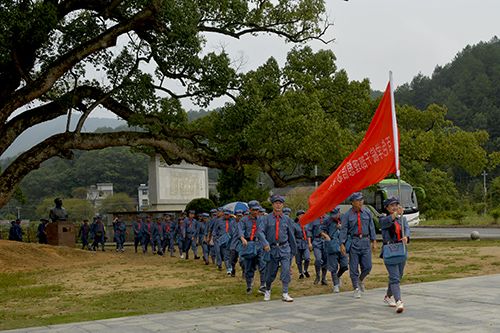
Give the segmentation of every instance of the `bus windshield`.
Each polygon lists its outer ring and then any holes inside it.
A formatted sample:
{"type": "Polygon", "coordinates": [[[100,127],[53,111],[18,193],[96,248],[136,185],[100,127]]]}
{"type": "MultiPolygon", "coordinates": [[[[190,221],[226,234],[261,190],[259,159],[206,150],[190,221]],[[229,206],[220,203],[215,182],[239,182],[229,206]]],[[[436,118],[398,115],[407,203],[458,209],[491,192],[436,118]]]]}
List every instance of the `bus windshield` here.
{"type": "MultiPolygon", "coordinates": [[[[417,199],[412,187],[406,184],[401,184],[401,193],[400,197],[401,205],[406,209],[416,210],[418,206],[417,199]]],[[[387,192],[387,197],[398,197],[398,185],[388,185],[382,189],[387,192]]]]}

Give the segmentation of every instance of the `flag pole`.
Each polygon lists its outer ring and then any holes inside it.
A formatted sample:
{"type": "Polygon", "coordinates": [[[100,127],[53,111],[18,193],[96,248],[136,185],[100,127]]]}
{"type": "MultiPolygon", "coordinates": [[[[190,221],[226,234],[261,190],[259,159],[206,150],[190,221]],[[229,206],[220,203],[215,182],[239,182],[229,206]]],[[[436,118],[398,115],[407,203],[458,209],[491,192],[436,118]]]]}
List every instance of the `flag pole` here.
{"type": "MultiPolygon", "coordinates": [[[[398,198],[401,202],[401,183],[399,163],[399,139],[397,122],[395,106],[393,77],[392,72],[393,71],[389,71],[390,90],[391,102],[392,125],[393,129],[393,134],[394,150],[395,158],[396,172],[398,188],[398,198]]],[[[399,221],[401,221],[402,238],[405,237],[404,225],[403,224],[402,215],[399,216],[399,221]]]]}

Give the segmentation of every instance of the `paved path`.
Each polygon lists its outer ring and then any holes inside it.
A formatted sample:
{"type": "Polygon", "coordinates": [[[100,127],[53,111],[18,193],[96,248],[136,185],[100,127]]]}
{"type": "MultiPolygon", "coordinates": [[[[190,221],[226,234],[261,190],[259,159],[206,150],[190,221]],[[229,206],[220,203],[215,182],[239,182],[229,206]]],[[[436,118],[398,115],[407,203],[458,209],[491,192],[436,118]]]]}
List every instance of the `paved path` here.
{"type": "MultiPolygon", "coordinates": [[[[397,315],[393,309],[382,304],[384,289],[367,290],[361,299],[353,299],[351,292],[298,298],[294,303],[284,303],[280,300],[168,313],[41,327],[10,331],[8,332],[69,332],[73,333],[88,332],[124,333],[159,332],[269,332],[277,333],[296,332],[420,332],[500,332],[500,275],[485,276],[403,286],[403,295],[406,306],[405,313],[397,315]]],[[[278,299],[278,292],[272,296],[278,299]]]]}
{"type": "Polygon", "coordinates": [[[421,226],[411,228],[412,238],[417,239],[470,239],[470,235],[472,231],[478,231],[481,239],[500,239],[500,228],[465,227],[419,227],[421,226]]]}

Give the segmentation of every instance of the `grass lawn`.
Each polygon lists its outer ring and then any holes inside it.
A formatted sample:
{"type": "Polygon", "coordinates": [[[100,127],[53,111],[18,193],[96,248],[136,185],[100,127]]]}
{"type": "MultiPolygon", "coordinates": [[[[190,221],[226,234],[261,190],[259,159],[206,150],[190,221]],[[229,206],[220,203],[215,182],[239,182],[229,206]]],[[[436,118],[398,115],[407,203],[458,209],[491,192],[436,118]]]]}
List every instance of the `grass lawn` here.
{"type": "MultiPolygon", "coordinates": [[[[136,254],[129,249],[125,253],[103,252],[91,252],[61,247],[4,241],[0,242],[0,329],[7,329],[81,321],[182,310],[220,305],[262,301],[262,296],[256,292],[252,295],[245,295],[245,284],[239,271],[236,278],[227,277],[224,272],[217,271],[213,265],[205,266],[201,260],[182,260],[175,258],[136,254]]],[[[410,258],[403,283],[415,283],[479,275],[500,273],[500,241],[487,240],[475,241],[422,241],[410,243],[410,258]]],[[[330,293],[332,286],[313,286],[313,278],[298,281],[295,265],[289,293],[294,297],[330,293]]],[[[366,284],[367,288],[385,287],[387,283],[387,275],[381,259],[374,255],[374,266],[366,284]]],[[[347,272],[341,291],[351,290],[347,272]]],[[[274,286],[274,295],[279,294],[280,284],[274,286]]],[[[309,271],[314,271],[312,264],[309,271]]]]}

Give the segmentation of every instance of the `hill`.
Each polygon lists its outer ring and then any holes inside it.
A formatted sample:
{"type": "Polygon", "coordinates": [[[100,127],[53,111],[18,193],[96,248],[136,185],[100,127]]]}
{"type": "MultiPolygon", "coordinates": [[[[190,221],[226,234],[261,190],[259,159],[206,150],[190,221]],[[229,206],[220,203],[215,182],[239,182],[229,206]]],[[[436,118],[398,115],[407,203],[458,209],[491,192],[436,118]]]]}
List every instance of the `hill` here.
{"type": "Polygon", "coordinates": [[[405,84],[397,89],[395,98],[398,103],[412,105],[423,110],[429,105],[434,103],[444,105],[448,108],[447,118],[463,129],[471,131],[480,129],[488,131],[491,137],[489,150],[500,150],[500,98],[500,39],[494,37],[489,41],[466,47],[449,63],[444,66],[437,66],[430,78],[420,74],[415,77],[410,84],[405,84]]]}
{"type": "MultiPolygon", "coordinates": [[[[4,153],[1,157],[3,159],[15,156],[27,150],[33,146],[54,134],[64,132],[66,127],[66,117],[60,117],[53,120],[34,126],[22,133],[4,153]]],[[[94,132],[96,129],[104,127],[115,128],[126,124],[126,122],[122,120],[110,118],[88,118],[82,132],[94,132]]],[[[72,130],[76,125],[78,119],[73,118],[71,125],[72,130]]]]}

